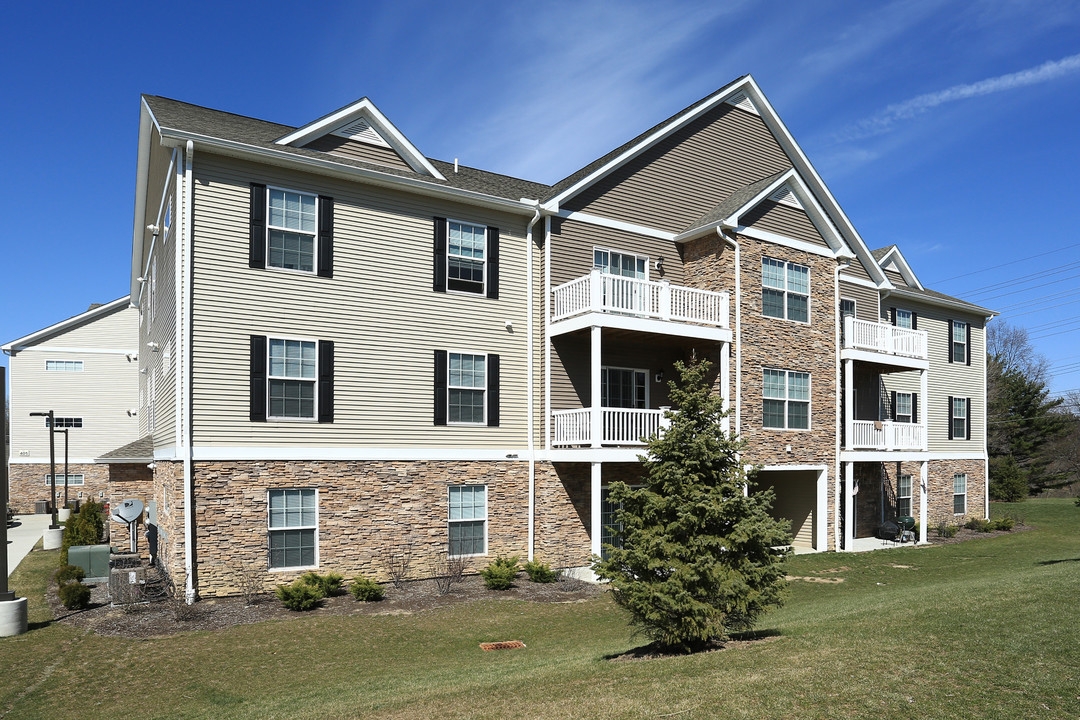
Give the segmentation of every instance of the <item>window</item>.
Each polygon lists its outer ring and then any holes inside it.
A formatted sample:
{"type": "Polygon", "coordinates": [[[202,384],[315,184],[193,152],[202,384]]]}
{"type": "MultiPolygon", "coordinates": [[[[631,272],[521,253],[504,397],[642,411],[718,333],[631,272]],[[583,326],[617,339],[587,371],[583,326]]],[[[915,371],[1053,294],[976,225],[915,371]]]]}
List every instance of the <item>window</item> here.
{"type": "Polygon", "coordinates": [[[448,487],[449,502],[448,521],[449,555],[455,557],[486,554],[487,493],[485,485],[458,485],[448,487]]]}
{"type": "Polygon", "coordinates": [[[910,423],[914,422],[913,413],[913,397],[912,393],[906,392],[897,392],[895,396],[894,415],[893,419],[897,422],[904,423],[910,423]]]}
{"type": "Polygon", "coordinates": [[[961,515],[966,514],[966,496],[967,476],[963,473],[955,473],[953,480],[953,508],[954,514],[961,515]]]}
{"type": "Polygon", "coordinates": [[[268,523],[269,565],[270,569],[313,567],[317,566],[316,543],[317,519],[316,489],[275,489],[268,492],[269,508],[268,523]]]}
{"type": "Polygon", "coordinates": [[[766,316],[786,319],[804,323],[808,322],[809,282],[809,267],[765,257],[762,261],[763,288],[762,293],[762,311],[766,316]]]}
{"type": "Polygon", "coordinates": [[[485,420],[485,374],[486,356],[460,353],[449,353],[448,416],[448,422],[453,423],[482,424],[485,420]]]}
{"type": "Polygon", "coordinates": [[[950,409],[949,439],[970,439],[970,398],[965,398],[949,397],[948,401],[950,409]]]}
{"type": "Polygon", "coordinates": [[[448,236],[447,289],[454,291],[484,293],[485,240],[486,227],[450,220],[448,224],[448,236]]]}
{"type": "Polygon", "coordinates": [[[909,329],[914,329],[913,314],[912,310],[903,309],[895,309],[895,326],[897,327],[909,329]]]}
{"type": "Polygon", "coordinates": [[[903,474],[898,477],[897,492],[897,517],[912,516],[912,476],[909,474],[903,474]]]}
{"type": "Polygon", "coordinates": [[[620,504],[612,502],[609,495],[609,488],[604,487],[601,491],[601,556],[606,560],[609,555],[608,545],[618,548],[623,546],[621,534],[623,529],[622,525],[617,518],[617,512],[620,508],[620,504]]]}
{"type": "Polygon", "coordinates": [[[647,258],[601,249],[594,249],[594,268],[598,269],[607,274],[640,279],[647,279],[647,258]]]}
{"type": "Polygon", "coordinates": [[[267,190],[268,202],[267,234],[268,240],[267,266],[309,272],[313,272],[315,266],[316,196],[271,188],[267,190]]]}
{"type": "Polygon", "coordinates": [[[83,372],[83,361],[46,360],[45,365],[46,371],[65,372],[83,372]]]}
{"type": "Polygon", "coordinates": [[[291,340],[268,338],[269,362],[269,410],[268,415],[273,418],[292,418],[315,419],[316,359],[316,343],[312,341],[291,340]]]}
{"type": "MultiPolygon", "coordinates": [[[[79,486],[84,485],[84,474],[69,474],[66,476],[68,486],[79,486]]],[[[64,482],[65,476],[58,473],[56,481],[57,485],[62,485],[64,482]]],[[[45,480],[45,485],[51,485],[52,475],[46,473],[45,480]]]]}
{"type": "Polygon", "coordinates": [[[603,367],[601,371],[602,389],[602,406],[616,408],[632,408],[643,409],[648,407],[647,381],[648,370],[603,367]]]}
{"type": "Polygon", "coordinates": [[[436,350],[434,360],[434,425],[476,425],[499,426],[499,355],[436,350]]]}
{"type": "Polygon", "coordinates": [[[949,325],[950,363],[965,363],[970,364],[969,329],[970,327],[968,323],[949,320],[949,325]]]}
{"type": "Polygon", "coordinates": [[[765,368],[763,372],[763,428],[809,430],[810,375],[807,373],[765,368]]]}
{"type": "Polygon", "coordinates": [[[840,305],[840,313],[842,318],[847,317],[856,317],[856,301],[852,299],[841,298],[840,305]]]}
{"type": "MultiPolygon", "coordinates": [[[[55,417],[55,428],[83,428],[83,419],[80,417],[55,417]]],[[[50,419],[47,417],[44,418],[46,428],[50,427],[50,419]]]]}

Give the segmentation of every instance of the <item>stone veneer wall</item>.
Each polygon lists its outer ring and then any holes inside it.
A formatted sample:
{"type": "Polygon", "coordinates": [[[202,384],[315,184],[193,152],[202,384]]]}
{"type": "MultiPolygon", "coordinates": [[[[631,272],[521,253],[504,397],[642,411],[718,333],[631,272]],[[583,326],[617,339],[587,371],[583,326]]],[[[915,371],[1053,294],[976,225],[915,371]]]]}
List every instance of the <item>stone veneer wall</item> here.
{"type": "Polygon", "coordinates": [[[183,533],[184,524],[183,462],[156,461],[153,472],[152,491],[153,498],[157,505],[157,525],[158,565],[169,574],[173,581],[179,588],[183,588],[185,582],[183,533]]]}
{"type": "MultiPolygon", "coordinates": [[[[35,512],[35,502],[49,499],[50,487],[45,481],[50,472],[50,464],[32,464],[10,463],[9,468],[9,504],[17,514],[30,514],[35,512]]],[[[102,492],[107,498],[108,490],[108,466],[104,464],[89,463],[85,464],[68,464],[68,475],[82,474],[84,478],[84,485],[69,485],[68,492],[69,501],[79,500],[84,501],[92,500],[103,502],[104,498],[99,496],[102,492]]],[[[62,478],[64,471],[62,455],[56,465],[58,480],[62,478]]],[[[58,481],[57,490],[61,507],[63,502],[63,483],[58,481]]]]}
{"type": "MultiPolygon", "coordinates": [[[[113,463],[108,465],[109,471],[108,491],[105,498],[111,508],[115,508],[126,499],[133,498],[141,500],[147,508],[153,499],[153,474],[144,461],[137,463],[113,463]]],[[[130,536],[127,524],[111,520],[111,512],[107,522],[109,529],[109,541],[112,547],[126,552],[130,546],[130,536]]],[[[145,510],[138,526],[137,548],[141,556],[149,559],[149,549],[146,536],[148,515],[145,510]]]]}
{"type": "Polygon", "coordinates": [[[291,581],[304,572],[297,570],[268,570],[267,490],[274,488],[316,488],[318,492],[318,573],[339,572],[348,581],[361,574],[380,581],[388,579],[384,558],[388,549],[409,547],[412,558],[410,575],[416,578],[431,577],[436,562],[445,557],[448,541],[448,485],[486,484],[488,488],[488,554],[468,560],[468,571],[476,572],[498,555],[526,557],[528,521],[528,463],[519,462],[374,461],[233,461],[195,463],[196,579],[200,598],[237,594],[239,573],[252,569],[260,570],[264,588],[291,581]]]}
{"type": "Polygon", "coordinates": [[[940,518],[962,523],[966,517],[986,518],[986,466],[984,460],[931,460],[928,467],[928,506],[927,513],[928,523],[932,529],[940,518]],[[955,473],[967,473],[967,513],[958,515],[953,513],[953,477],[955,473]]]}
{"type": "MultiPolygon", "coordinates": [[[[928,530],[933,528],[942,519],[951,524],[973,516],[984,517],[985,505],[985,463],[981,460],[931,460],[928,465],[927,516],[928,530]],[[953,477],[955,473],[967,473],[967,513],[953,514],[953,477]]],[[[910,474],[912,478],[912,515],[918,520],[920,513],[920,461],[908,461],[900,463],[890,462],[880,463],[872,462],[856,463],[855,476],[860,482],[860,491],[857,497],[857,537],[874,537],[880,523],[882,496],[881,474],[883,469],[886,484],[885,515],[890,521],[896,514],[897,481],[900,474],[910,474]]]]}

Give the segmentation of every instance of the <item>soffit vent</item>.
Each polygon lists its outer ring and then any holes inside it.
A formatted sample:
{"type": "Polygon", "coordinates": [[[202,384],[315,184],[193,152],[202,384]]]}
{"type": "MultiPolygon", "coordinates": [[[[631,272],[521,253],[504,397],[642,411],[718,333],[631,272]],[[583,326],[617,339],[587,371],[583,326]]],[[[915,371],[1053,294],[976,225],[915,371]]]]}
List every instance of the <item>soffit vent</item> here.
{"type": "Polygon", "coordinates": [[[755,114],[759,114],[757,109],[746,93],[739,93],[724,101],[727,103],[735,106],[745,111],[755,114]]]}
{"type": "Polygon", "coordinates": [[[359,118],[335,130],[330,134],[356,141],[364,142],[384,147],[389,147],[389,145],[375,129],[366,118],[359,118]]]}
{"type": "Polygon", "coordinates": [[[769,196],[769,200],[782,204],[802,209],[802,205],[798,198],[789,186],[785,185],[769,196]]]}

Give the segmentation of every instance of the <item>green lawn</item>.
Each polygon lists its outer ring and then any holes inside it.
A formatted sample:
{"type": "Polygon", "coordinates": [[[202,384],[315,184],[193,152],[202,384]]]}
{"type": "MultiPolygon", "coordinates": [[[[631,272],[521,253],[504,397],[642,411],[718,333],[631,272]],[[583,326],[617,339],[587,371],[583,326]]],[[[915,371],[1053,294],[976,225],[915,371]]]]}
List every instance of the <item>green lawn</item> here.
{"type": "Polygon", "coordinates": [[[0,640],[0,716],[11,718],[220,717],[301,718],[375,717],[710,718],[1080,718],[1080,624],[1077,613],[1080,584],[1080,510],[1069,500],[1032,500],[1016,506],[992,506],[992,515],[1012,509],[1039,529],[938,548],[802,556],[788,560],[791,576],[843,579],[832,583],[792,581],[788,605],[767,615],[762,626],[772,637],[719,652],[647,661],[611,662],[604,658],[636,646],[622,614],[606,597],[581,603],[535,604],[497,600],[404,616],[312,617],[146,641],[102,637],[49,623],[43,598],[45,573],[54,567],[56,552],[33,552],[13,576],[12,587],[31,598],[31,633],[0,640]],[[523,639],[528,649],[484,653],[478,641],[523,639]]]}

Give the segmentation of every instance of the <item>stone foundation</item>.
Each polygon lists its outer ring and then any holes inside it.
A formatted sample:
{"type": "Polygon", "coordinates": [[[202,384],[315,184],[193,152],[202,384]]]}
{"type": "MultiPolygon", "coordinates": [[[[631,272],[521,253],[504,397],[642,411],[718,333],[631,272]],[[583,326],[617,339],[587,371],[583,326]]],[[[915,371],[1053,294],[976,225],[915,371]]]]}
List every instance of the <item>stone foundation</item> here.
{"type": "MultiPolygon", "coordinates": [[[[948,524],[963,523],[967,517],[985,517],[985,463],[981,460],[932,460],[928,462],[927,523],[930,528],[943,521],[948,524]],[[956,473],[967,473],[967,493],[966,512],[953,513],[953,478],[956,473]]],[[[898,479],[901,474],[910,474],[912,479],[911,514],[918,521],[920,514],[921,491],[920,482],[921,463],[916,461],[879,463],[865,462],[855,464],[855,476],[859,483],[860,492],[856,497],[856,537],[874,537],[882,520],[882,509],[884,505],[884,518],[891,521],[897,514],[897,495],[898,479]]]]}
{"type": "MultiPolygon", "coordinates": [[[[9,487],[10,491],[9,504],[17,514],[31,514],[35,512],[35,502],[43,500],[49,500],[51,486],[45,481],[50,472],[50,464],[32,464],[10,463],[9,468],[9,487]]],[[[69,502],[94,500],[103,503],[108,495],[109,470],[106,464],[90,464],[68,464],[68,475],[82,474],[84,478],[83,485],[69,485],[68,492],[69,502]]],[[[62,460],[56,464],[57,482],[58,508],[63,506],[63,482],[64,466],[62,460]]]]}
{"type": "MultiPolygon", "coordinates": [[[[149,527],[148,519],[153,499],[153,474],[144,461],[139,463],[113,463],[108,465],[109,481],[105,501],[109,503],[110,509],[118,507],[125,499],[133,498],[141,500],[146,508],[138,526],[139,530],[137,544],[139,554],[148,559],[150,555],[147,533],[149,527]]],[[[107,522],[109,529],[109,542],[115,548],[125,552],[130,546],[129,525],[111,520],[111,512],[107,522]]]]}

